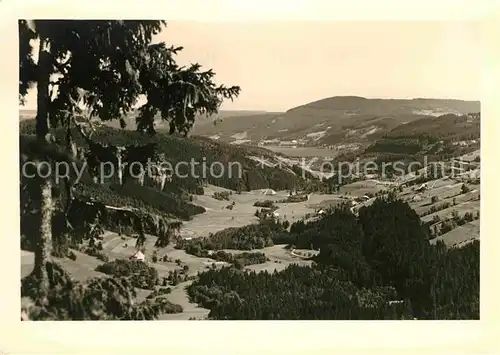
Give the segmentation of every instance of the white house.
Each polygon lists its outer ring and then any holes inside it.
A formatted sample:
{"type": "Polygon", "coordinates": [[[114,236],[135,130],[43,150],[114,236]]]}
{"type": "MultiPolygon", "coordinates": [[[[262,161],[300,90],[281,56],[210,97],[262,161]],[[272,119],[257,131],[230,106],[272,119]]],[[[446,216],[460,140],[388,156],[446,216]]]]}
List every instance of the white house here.
{"type": "Polygon", "coordinates": [[[145,255],[140,251],[138,251],[130,257],[131,260],[144,261],[145,261],[145,255]]]}
{"type": "Polygon", "coordinates": [[[263,192],[264,195],[276,195],[276,191],[275,191],[271,189],[265,189],[263,192]]]}

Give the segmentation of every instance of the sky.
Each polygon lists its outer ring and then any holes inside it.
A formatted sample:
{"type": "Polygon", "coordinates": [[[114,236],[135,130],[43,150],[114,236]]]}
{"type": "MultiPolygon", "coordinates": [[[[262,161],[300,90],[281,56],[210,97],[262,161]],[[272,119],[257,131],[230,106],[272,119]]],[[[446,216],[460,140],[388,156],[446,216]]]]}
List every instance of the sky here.
{"type": "MultiPolygon", "coordinates": [[[[480,26],[477,22],[425,21],[323,21],[213,22],[169,21],[165,29],[154,39],[185,48],[179,55],[179,62],[185,64],[196,62],[215,71],[217,84],[238,85],[242,88],[240,96],[233,102],[225,102],[222,108],[229,110],[253,110],[282,111],[310,102],[333,96],[355,95],[370,98],[412,98],[419,97],[479,100],[480,96],[481,43],[480,26]]],[[[36,89],[30,92],[26,109],[34,109],[36,102],[36,89]]]]}

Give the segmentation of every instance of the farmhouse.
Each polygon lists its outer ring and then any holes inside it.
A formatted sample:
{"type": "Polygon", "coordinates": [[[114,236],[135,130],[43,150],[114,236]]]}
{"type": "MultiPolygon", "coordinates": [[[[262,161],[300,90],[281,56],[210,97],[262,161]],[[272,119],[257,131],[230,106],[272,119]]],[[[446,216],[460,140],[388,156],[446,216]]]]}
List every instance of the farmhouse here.
{"type": "Polygon", "coordinates": [[[145,261],[145,256],[141,251],[137,251],[137,252],[133,254],[130,258],[132,260],[141,261],[145,261]]]}
{"type": "Polygon", "coordinates": [[[265,195],[276,195],[276,191],[275,191],[272,189],[265,189],[262,193],[265,195]]]}

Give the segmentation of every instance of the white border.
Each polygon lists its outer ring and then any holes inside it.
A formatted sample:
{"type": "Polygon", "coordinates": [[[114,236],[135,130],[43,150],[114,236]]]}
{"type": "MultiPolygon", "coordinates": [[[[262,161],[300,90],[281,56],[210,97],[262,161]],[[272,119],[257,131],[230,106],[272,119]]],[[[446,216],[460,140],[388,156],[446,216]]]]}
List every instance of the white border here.
{"type": "Polygon", "coordinates": [[[0,240],[2,255],[0,266],[2,298],[0,305],[0,353],[113,353],[171,353],[194,354],[209,353],[248,354],[285,353],[330,354],[336,351],[386,354],[392,350],[399,354],[404,350],[419,353],[477,353],[493,349],[499,310],[495,270],[498,242],[497,214],[494,203],[498,195],[495,154],[500,113],[494,89],[500,82],[500,38],[499,33],[500,14],[497,1],[380,1],[350,1],[262,0],[234,1],[208,0],[109,2],[89,0],[75,2],[65,1],[5,1],[0,1],[2,37],[0,42],[2,59],[0,82],[2,149],[0,154],[2,171],[1,195],[4,199],[0,212],[2,230],[0,240]],[[18,131],[17,66],[17,21],[19,17],[28,18],[158,18],[207,21],[272,20],[436,20],[481,20],[484,25],[484,50],[482,112],[482,149],[481,264],[481,321],[453,322],[438,321],[332,322],[328,321],[222,322],[167,321],[147,322],[20,322],[19,267],[18,153],[18,131]]]}

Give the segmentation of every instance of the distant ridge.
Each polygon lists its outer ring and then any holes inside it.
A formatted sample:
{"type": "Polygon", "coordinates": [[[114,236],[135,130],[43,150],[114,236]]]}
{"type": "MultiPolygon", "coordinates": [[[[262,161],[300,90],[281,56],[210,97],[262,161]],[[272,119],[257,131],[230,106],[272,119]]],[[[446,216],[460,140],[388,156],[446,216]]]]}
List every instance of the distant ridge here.
{"type": "MultiPolygon", "coordinates": [[[[327,146],[347,144],[368,145],[397,127],[417,120],[424,119],[418,126],[425,126],[425,118],[435,118],[448,114],[461,115],[473,112],[480,112],[480,102],[455,99],[423,98],[401,99],[371,98],[352,95],[348,96],[336,96],[325,98],[291,108],[285,112],[268,112],[260,110],[221,110],[218,115],[198,117],[190,134],[206,137],[223,142],[252,145],[261,144],[296,144],[310,146],[327,146]]],[[[35,117],[35,111],[20,108],[20,120],[35,117]]],[[[126,119],[128,130],[135,130],[135,112],[126,119]]],[[[161,131],[169,128],[163,122],[158,121],[156,130],[161,131]]],[[[108,122],[107,125],[118,128],[119,122],[108,122]]],[[[433,120],[428,122],[433,127],[437,122],[433,120]]]]}
{"type": "Polygon", "coordinates": [[[440,105],[444,104],[459,105],[477,105],[479,110],[480,101],[472,101],[457,99],[422,98],[403,99],[397,98],[367,98],[359,96],[354,96],[335,96],[321,99],[292,108],[291,108],[285,112],[289,112],[304,107],[319,107],[327,105],[331,108],[341,108],[345,109],[352,108],[356,105],[369,105],[374,103],[378,104],[382,103],[393,104],[429,104],[440,105]]]}
{"type": "Polygon", "coordinates": [[[480,102],[455,99],[421,98],[397,99],[371,98],[349,95],[351,96],[336,96],[325,98],[291,108],[284,113],[241,116],[222,120],[215,125],[194,126],[193,134],[205,136],[214,139],[238,144],[242,143],[249,144],[280,144],[293,145],[295,141],[300,145],[315,146],[345,144],[368,144],[398,126],[416,120],[442,116],[448,114],[460,115],[480,111],[480,102]]]}

